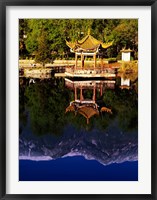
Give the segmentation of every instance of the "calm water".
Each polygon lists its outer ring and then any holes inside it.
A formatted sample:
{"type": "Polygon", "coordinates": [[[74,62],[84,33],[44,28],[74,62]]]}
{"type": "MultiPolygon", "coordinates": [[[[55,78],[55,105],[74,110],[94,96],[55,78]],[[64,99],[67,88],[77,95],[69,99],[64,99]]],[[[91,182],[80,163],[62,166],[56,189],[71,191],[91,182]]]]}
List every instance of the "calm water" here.
{"type": "Polygon", "coordinates": [[[137,84],[128,80],[122,80],[119,78],[111,81],[103,80],[90,80],[86,81],[82,80],[73,80],[61,78],[38,79],[20,78],[19,111],[20,118],[19,139],[19,180],[22,181],[138,181],[138,175],[138,103],[137,84]],[[124,84],[126,89],[121,89],[124,84]],[[131,86],[129,90],[128,84],[131,86]]]}

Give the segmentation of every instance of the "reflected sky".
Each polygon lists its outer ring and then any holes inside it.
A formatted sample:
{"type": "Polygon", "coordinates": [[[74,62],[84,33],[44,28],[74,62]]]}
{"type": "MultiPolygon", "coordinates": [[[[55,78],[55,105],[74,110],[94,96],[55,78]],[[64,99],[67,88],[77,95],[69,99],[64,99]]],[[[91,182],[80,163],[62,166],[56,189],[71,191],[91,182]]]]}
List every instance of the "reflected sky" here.
{"type": "Polygon", "coordinates": [[[137,126],[138,122],[137,107],[137,93],[130,84],[126,89],[122,89],[122,83],[129,83],[131,82],[118,79],[114,81],[99,80],[95,81],[72,80],[56,79],[55,78],[43,80],[34,78],[34,82],[27,78],[20,79],[20,125],[19,148],[19,180],[22,181],[40,181],[44,180],[51,181],[73,181],[89,181],[109,181],[127,181],[138,180],[138,141],[137,126]],[[74,112],[66,112],[66,108],[70,105],[71,102],[76,102],[74,112]],[[89,114],[89,106],[96,110],[99,115],[89,114]],[[110,109],[113,112],[102,112],[102,108],[110,109]],[[83,114],[79,110],[85,107],[87,108],[83,114]]]}

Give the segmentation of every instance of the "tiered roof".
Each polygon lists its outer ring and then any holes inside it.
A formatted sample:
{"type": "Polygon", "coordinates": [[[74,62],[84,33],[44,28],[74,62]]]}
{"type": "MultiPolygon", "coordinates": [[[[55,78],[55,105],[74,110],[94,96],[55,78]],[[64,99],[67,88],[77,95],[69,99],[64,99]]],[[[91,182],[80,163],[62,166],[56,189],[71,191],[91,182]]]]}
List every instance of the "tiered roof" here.
{"type": "Polygon", "coordinates": [[[98,40],[89,34],[82,39],[74,42],[70,42],[66,41],[67,46],[69,46],[73,52],[82,52],[80,51],[87,52],[96,52],[100,46],[105,49],[109,47],[113,44],[113,42],[105,43],[102,42],[98,40]]]}

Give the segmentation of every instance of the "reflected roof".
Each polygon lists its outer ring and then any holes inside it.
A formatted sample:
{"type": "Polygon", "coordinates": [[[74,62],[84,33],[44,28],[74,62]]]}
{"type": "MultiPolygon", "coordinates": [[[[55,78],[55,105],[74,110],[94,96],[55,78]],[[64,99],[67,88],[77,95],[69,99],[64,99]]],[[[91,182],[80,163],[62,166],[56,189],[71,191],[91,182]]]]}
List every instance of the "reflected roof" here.
{"type": "Polygon", "coordinates": [[[78,109],[78,113],[79,113],[85,117],[86,119],[90,119],[91,117],[95,115],[99,115],[98,109],[97,111],[95,108],[87,106],[83,106],[78,109]]]}
{"type": "Polygon", "coordinates": [[[79,106],[74,105],[76,104],[73,104],[69,105],[66,109],[65,113],[70,112],[75,112],[76,115],[78,113],[84,116],[87,120],[87,124],[89,123],[89,119],[93,116],[95,115],[99,115],[99,112],[97,108],[94,108],[95,104],[92,105],[94,106],[84,105],[86,104],[79,106]]]}

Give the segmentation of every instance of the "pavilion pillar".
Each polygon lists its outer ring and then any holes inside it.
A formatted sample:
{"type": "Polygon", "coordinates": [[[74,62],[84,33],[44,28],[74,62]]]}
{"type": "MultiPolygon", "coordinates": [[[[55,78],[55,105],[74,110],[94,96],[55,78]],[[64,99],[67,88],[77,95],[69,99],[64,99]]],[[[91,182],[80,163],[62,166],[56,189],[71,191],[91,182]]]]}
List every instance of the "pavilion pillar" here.
{"type": "Polygon", "coordinates": [[[84,55],[82,55],[82,64],[84,70],[84,55]]]}
{"type": "Polygon", "coordinates": [[[96,54],[95,52],[93,56],[94,60],[94,71],[96,68],[96,54]]]}
{"type": "Polygon", "coordinates": [[[77,87],[75,85],[75,100],[77,100],[77,87]]]}
{"type": "Polygon", "coordinates": [[[81,69],[85,68],[84,67],[84,56],[81,52],[81,69]]]}
{"type": "Polygon", "coordinates": [[[96,97],[96,87],[94,85],[93,90],[93,100],[95,103],[96,97]]]}
{"type": "Polygon", "coordinates": [[[82,103],[83,98],[82,87],[81,85],[80,92],[80,100],[82,103]]]}
{"type": "Polygon", "coordinates": [[[77,53],[75,53],[75,71],[77,68],[77,63],[78,57],[77,53]]]}
{"type": "Polygon", "coordinates": [[[101,70],[103,70],[103,58],[101,58],[101,70]]]}
{"type": "Polygon", "coordinates": [[[100,91],[100,96],[104,95],[103,94],[103,86],[101,82],[100,91]]]}

